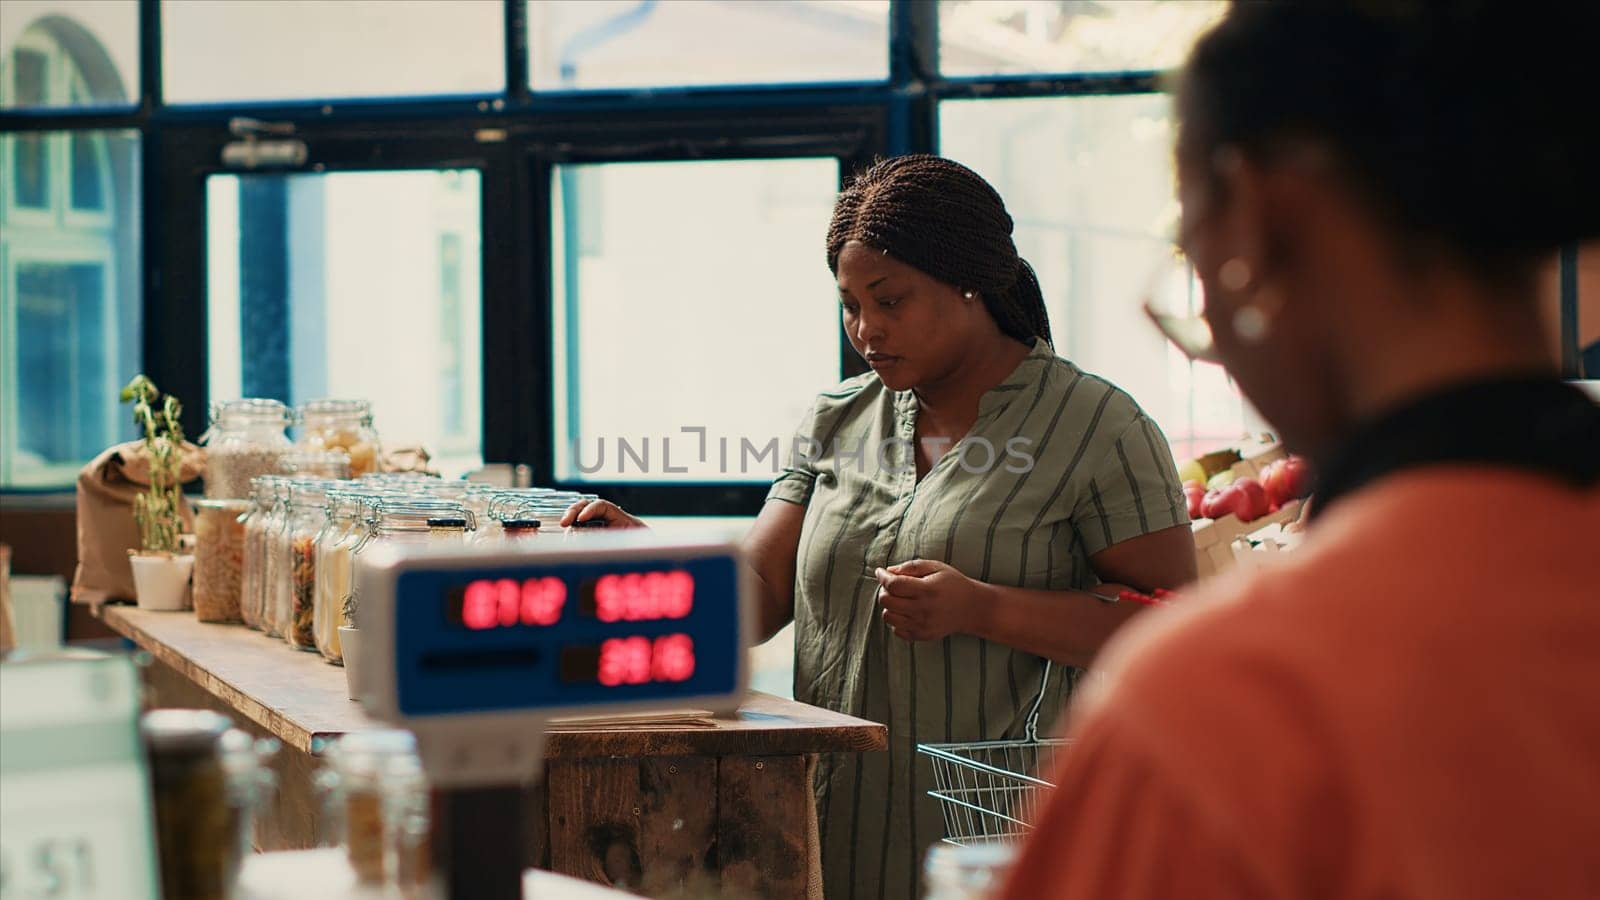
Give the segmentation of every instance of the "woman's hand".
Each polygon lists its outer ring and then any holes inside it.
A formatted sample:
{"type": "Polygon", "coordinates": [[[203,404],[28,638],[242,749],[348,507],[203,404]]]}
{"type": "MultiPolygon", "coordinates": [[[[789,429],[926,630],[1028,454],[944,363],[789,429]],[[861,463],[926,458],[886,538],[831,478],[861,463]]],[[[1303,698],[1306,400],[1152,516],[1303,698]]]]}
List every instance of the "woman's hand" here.
{"type": "Polygon", "coordinates": [[[984,586],[947,563],[917,559],[874,571],[880,585],[878,596],[884,622],[897,636],[910,641],[938,640],[955,633],[973,633],[982,607],[980,596],[984,586]]]}
{"type": "Polygon", "coordinates": [[[559,523],[563,527],[572,527],[574,523],[603,520],[608,528],[647,528],[648,526],[640,519],[627,513],[613,503],[603,500],[578,501],[566,510],[559,523]]]}

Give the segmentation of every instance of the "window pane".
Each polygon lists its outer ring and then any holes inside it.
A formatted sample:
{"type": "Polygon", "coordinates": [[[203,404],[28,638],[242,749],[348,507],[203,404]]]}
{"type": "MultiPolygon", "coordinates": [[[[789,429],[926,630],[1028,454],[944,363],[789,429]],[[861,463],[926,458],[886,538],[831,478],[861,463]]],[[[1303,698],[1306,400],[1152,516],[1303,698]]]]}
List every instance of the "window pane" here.
{"type": "Polygon", "coordinates": [[[208,181],[208,265],[209,393],[214,402],[245,396],[275,398],[293,404],[324,397],[364,398],[371,401],[376,425],[387,448],[422,444],[442,473],[452,477],[481,465],[480,176],[476,170],[439,170],[286,175],[212,176],[208,181]]]}
{"type": "Polygon", "coordinates": [[[1219,366],[1189,363],[1159,335],[1140,311],[1141,297],[1162,260],[1169,258],[1178,209],[1172,188],[1170,100],[1165,95],[962,101],[941,104],[941,152],[974,168],[998,188],[1016,222],[1018,248],[1037,270],[1045,295],[1057,352],[1127,390],[1162,427],[1180,458],[1237,439],[1245,429],[1239,398],[1219,366]]]}
{"type": "Polygon", "coordinates": [[[821,250],[839,175],[836,159],[805,159],[574,165],[555,172],[555,362],[556,458],[559,478],[598,481],[769,481],[782,455],[761,456],[770,443],[786,444],[816,394],[838,383],[841,364],[836,292],[821,250]],[[705,429],[705,455],[701,449],[697,428],[705,429]]]}
{"type": "Polygon", "coordinates": [[[0,211],[0,432],[0,487],[67,487],[80,467],[108,445],[135,436],[129,415],[118,405],[117,390],[140,368],[141,314],[141,261],[139,241],[139,143],[135,132],[86,131],[0,137],[4,182],[16,185],[20,160],[45,166],[66,163],[68,142],[87,147],[102,163],[100,216],[64,216],[65,197],[48,189],[62,180],[45,178],[39,204],[6,203],[0,211]]]}
{"type": "Polygon", "coordinates": [[[733,0],[528,0],[528,50],[532,87],[537,90],[792,82],[873,81],[888,78],[888,0],[787,0],[783,3],[733,0]]]}
{"type": "Polygon", "coordinates": [[[6,76],[0,80],[0,108],[119,106],[134,104],[139,96],[138,23],[138,0],[4,0],[0,20],[0,67],[6,76]],[[73,81],[81,79],[75,90],[73,81]]]}
{"type": "Polygon", "coordinates": [[[1180,65],[1197,36],[1224,14],[1228,3],[1217,0],[1031,0],[939,0],[940,69],[946,75],[969,76],[1008,74],[1161,70],[1180,65]]]}
{"type": "Polygon", "coordinates": [[[107,176],[107,160],[103,157],[104,144],[89,133],[79,133],[71,136],[71,203],[74,209],[85,211],[99,211],[104,209],[104,183],[107,176]]]}
{"type": "Polygon", "coordinates": [[[496,93],[504,90],[504,8],[500,0],[408,0],[404,2],[334,2],[311,0],[162,0],[163,75],[166,100],[177,103],[496,93]]]}

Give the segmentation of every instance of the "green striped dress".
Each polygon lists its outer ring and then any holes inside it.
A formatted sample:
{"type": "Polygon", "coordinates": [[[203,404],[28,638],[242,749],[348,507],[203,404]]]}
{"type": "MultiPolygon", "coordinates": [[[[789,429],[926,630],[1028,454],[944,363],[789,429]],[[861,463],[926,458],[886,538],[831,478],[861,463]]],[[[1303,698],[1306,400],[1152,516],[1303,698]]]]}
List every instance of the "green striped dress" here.
{"type": "Polygon", "coordinates": [[[932,769],[916,752],[917,743],[1011,739],[1050,734],[1080,672],[1017,649],[964,635],[911,644],[890,634],[879,618],[873,569],[917,558],[945,561],[978,581],[1031,588],[1073,589],[1096,584],[1089,557],[1114,543],[1189,521],[1173,459],[1161,431],[1125,392],[1057,357],[1049,343],[1039,340],[1008,379],[982,397],[976,422],[966,439],[917,480],[912,447],[919,404],[913,392],[891,392],[870,372],[819,396],[797,433],[786,466],[767,497],[805,506],[795,585],[796,699],[888,725],[888,752],[827,755],[820,761],[816,785],[826,899],[917,898],[922,853],[945,835],[942,813],[927,793],[932,769]]]}

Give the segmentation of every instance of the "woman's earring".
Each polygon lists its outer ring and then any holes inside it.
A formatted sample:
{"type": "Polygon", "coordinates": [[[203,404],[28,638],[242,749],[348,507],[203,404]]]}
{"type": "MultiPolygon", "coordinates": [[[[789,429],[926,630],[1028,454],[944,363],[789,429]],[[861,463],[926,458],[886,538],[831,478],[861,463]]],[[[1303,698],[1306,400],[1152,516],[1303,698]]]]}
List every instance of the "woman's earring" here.
{"type": "Polygon", "coordinates": [[[1218,279],[1221,286],[1229,291],[1240,292],[1248,289],[1253,279],[1253,273],[1248,263],[1240,257],[1233,257],[1223,262],[1218,271],[1218,279]]]}
{"type": "Polygon", "coordinates": [[[971,300],[975,298],[975,293],[971,290],[966,290],[962,292],[963,299],[971,300]]]}
{"type": "Polygon", "coordinates": [[[1269,318],[1258,306],[1246,305],[1237,310],[1233,316],[1231,324],[1235,334],[1242,342],[1254,344],[1258,343],[1265,338],[1270,326],[1269,318]]]}
{"type": "Polygon", "coordinates": [[[1255,293],[1254,302],[1242,306],[1235,311],[1231,321],[1232,330],[1242,342],[1254,344],[1262,342],[1271,329],[1273,319],[1283,307],[1282,296],[1271,290],[1259,290],[1255,293]]]}

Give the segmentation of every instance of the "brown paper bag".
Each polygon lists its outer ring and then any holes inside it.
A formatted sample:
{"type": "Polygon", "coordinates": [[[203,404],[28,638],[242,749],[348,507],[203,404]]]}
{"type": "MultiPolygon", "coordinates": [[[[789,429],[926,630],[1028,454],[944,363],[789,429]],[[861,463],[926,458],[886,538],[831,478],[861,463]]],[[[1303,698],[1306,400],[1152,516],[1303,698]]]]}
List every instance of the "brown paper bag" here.
{"type": "MultiPolygon", "coordinates": [[[[136,595],[127,551],[138,548],[139,536],[132,510],[134,496],[149,487],[149,459],[142,441],[136,441],[110,447],[82,469],[77,480],[76,491],[78,564],[71,592],[72,602],[98,605],[113,599],[133,600],[136,595]]],[[[184,483],[204,475],[204,450],[185,441],[179,479],[184,483]]],[[[193,531],[192,512],[188,503],[179,504],[185,534],[193,531]]]]}
{"type": "Polygon", "coordinates": [[[439,472],[432,469],[429,465],[431,457],[427,450],[420,446],[406,446],[392,449],[382,454],[380,465],[381,470],[388,473],[403,472],[412,472],[438,476],[439,472]]]}

